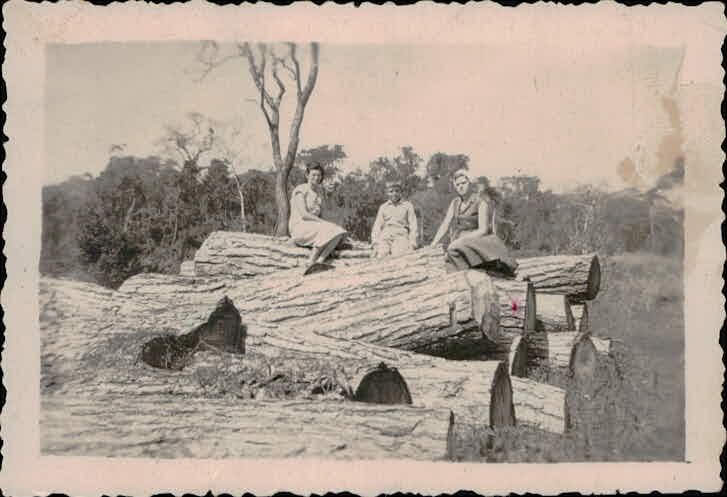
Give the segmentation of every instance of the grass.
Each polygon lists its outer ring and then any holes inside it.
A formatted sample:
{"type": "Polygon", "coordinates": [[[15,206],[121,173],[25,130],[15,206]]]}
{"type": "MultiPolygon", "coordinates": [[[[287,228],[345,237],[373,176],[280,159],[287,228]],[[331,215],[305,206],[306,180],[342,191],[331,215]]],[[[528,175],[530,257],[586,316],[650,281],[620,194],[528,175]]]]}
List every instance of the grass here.
{"type": "Polygon", "coordinates": [[[610,337],[620,340],[611,357],[602,360],[593,383],[588,388],[593,400],[585,402],[580,395],[584,389],[563,373],[537,369],[532,372],[533,379],[550,383],[568,390],[573,429],[565,435],[556,435],[525,426],[487,432],[465,428],[458,430],[456,457],[460,460],[483,460],[494,462],[636,461],[683,460],[685,431],[684,420],[684,353],[683,274],[681,260],[650,255],[621,255],[603,259],[601,290],[596,300],[591,303],[590,321],[594,336],[610,337]]]}

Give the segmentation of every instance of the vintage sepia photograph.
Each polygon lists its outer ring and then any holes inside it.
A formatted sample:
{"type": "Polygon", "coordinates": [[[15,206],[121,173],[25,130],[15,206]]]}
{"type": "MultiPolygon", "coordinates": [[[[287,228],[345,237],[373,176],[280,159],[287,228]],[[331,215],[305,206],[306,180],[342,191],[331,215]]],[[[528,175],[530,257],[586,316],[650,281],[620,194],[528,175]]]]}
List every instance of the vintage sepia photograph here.
{"type": "Polygon", "coordinates": [[[38,190],[39,208],[35,297],[39,356],[23,359],[38,363],[37,446],[39,457],[157,460],[423,461],[493,471],[513,463],[687,462],[688,340],[703,340],[718,352],[719,328],[688,332],[687,274],[699,266],[700,237],[719,228],[724,127],[719,111],[724,92],[719,57],[705,57],[701,42],[725,37],[724,17],[691,16],[683,36],[650,36],[677,17],[649,22],[620,6],[600,23],[597,9],[565,9],[519,26],[499,17],[502,37],[473,40],[346,39],[322,36],[263,36],[258,32],[162,39],[53,40],[42,45],[42,151],[38,190]],[[559,36],[559,27],[579,17],[614,36],[559,36]]]}

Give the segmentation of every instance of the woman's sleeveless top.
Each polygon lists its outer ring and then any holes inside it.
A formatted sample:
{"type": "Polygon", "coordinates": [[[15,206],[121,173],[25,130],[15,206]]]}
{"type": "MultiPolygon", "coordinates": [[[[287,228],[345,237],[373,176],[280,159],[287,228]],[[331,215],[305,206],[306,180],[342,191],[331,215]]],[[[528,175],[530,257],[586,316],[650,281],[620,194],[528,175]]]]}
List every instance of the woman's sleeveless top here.
{"type": "Polygon", "coordinates": [[[454,217],[450,229],[450,241],[454,241],[460,236],[465,233],[474,231],[479,228],[479,205],[483,201],[474,195],[468,200],[468,204],[462,210],[462,199],[458,197],[453,200],[454,217]]]}

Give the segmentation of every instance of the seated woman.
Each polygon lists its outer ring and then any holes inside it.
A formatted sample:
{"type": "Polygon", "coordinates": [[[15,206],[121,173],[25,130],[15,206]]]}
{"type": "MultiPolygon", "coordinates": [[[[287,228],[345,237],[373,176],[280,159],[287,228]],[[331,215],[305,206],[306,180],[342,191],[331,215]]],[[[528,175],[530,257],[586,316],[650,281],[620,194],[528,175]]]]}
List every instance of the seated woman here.
{"type": "Polygon", "coordinates": [[[306,165],[307,182],[297,186],[292,192],[291,201],[291,213],[289,221],[289,230],[293,241],[300,246],[313,248],[304,270],[304,274],[309,274],[314,268],[318,262],[323,263],[328,257],[347,233],[344,229],[333,223],[320,219],[322,201],[321,184],[324,174],[322,166],[317,163],[306,165]]]}
{"type": "Polygon", "coordinates": [[[433,239],[432,245],[437,245],[445,235],[449,234],[450,244],[447,250],[448,261],[458,270],[479,267],[513,277],[517,264],[504,244],[494,233],[494,208],[489,198],[474,189],[465,170],[457,170],[453,176],[453,181],[458,197],[451,202],[445,217],[433,239]]]}

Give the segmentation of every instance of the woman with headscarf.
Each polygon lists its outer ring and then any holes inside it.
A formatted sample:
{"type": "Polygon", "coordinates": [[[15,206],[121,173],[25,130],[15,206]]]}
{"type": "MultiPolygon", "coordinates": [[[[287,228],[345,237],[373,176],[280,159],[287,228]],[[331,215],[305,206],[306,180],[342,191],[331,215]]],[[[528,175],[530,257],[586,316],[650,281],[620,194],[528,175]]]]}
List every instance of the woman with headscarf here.
{"type": "Polygon", "coordinates": [[[323,167],[317,163],[313,163],[306,166],[307,182],[297,186],[292,192],[291,201],[291,213],[289,221],[289,229],[292,240],[299,246],[312,247],[311,253],[303,273],[308,275],[318,263],[323,263],[346,235],[346,231],[337,225],[321,218],[322,194],[321,185],[324,174],[323,167]]]}
{"type": "Polygon", "coordinates": [[[494,232],[494,206],[490,197],[474,188],[466,172],[461,169],[453,174],[453,183],[458,196],[451,202],[445,217],[433,239],[432,245],[438,245],[445,235],[449,235],[450,243],[447,249],[447,259],[458,270],[479,267],[509,276],[513,276],[517,266],[516,261],[511,257],[507,248],[494,232]]]}

